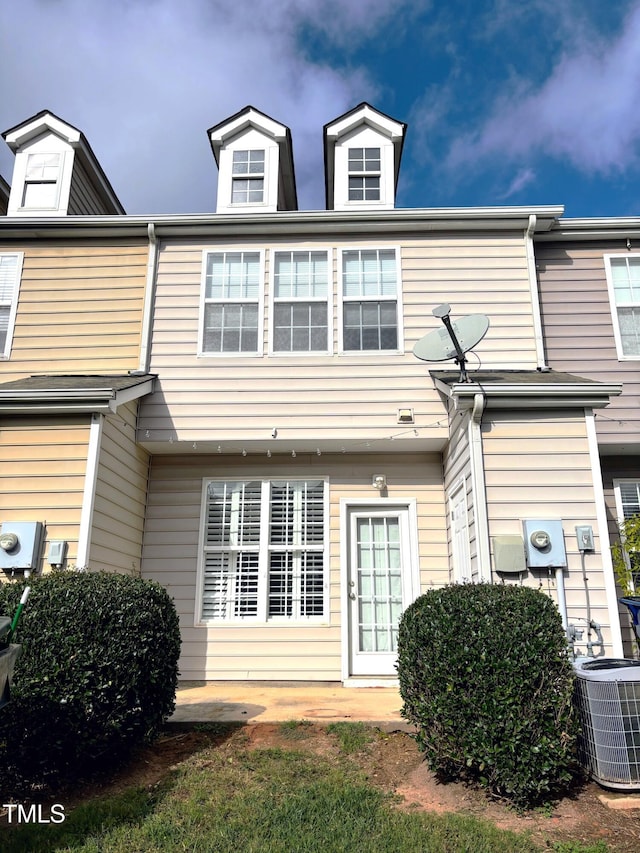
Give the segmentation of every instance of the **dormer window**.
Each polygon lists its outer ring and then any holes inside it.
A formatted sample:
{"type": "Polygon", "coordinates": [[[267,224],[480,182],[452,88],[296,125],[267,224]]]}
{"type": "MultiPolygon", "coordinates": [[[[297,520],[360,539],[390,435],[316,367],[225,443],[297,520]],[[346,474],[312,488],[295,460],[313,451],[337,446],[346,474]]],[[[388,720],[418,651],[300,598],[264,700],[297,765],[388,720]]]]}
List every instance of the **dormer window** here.
{"type": "Polygon", "coordinates": [[[234,150],[233,154],[232,177],[232,204],[260,204],[264,202],[265,150],[234,150]]]}
{"type": "Polygon", "coordinates": [[[349,148],[348,155],[348,195],[349,201],[380,201],[380,183],[381,165],[380,148],[349,148]]]}
{"type": "Polygon", "coordinates": [[[59,196],[59,185],[61,173],[62,153],[32,153],[28,155],[24,184],[22,203],[22,208],[41,209],[57,209],[59,196]]]}

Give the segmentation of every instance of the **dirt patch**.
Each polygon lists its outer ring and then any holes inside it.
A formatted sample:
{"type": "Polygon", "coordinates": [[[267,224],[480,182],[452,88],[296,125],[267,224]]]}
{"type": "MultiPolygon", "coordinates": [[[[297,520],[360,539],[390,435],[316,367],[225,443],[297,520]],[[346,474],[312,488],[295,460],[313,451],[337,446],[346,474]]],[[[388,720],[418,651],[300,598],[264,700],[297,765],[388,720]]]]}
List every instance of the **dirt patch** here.
{"type": "MultiPolygon", "coordinates": [[[[396,796],[396,807],[404,811],[455,812],[488,820],[501,828],[528,833],[544,848],[556,841],[578,841],[588,845],[603,839],[613,853],[636,853],[640,848],[640,809],[616,811],[602,804],[597,797],[604,792],[598,785],[588,784],[550,809],[519,814],[501,803],[488,800],[484,794],[459,783],[440,784],[426,767],[412,737],[404,732],[385,733],[374,729],[369,743],[349,756],[363,771],[371,783],[396,796]]],[[[330,760],[341,753],[340,739],[328,732],[326,725],[306,722],[298,725],[251,724],[237,727],[227,726],[194,728],[170,726],[153,745],[137,750],[125,767],[107,774],[98,774],[61,794],[59,790],[51,801],[64,802],[68,810],[80,802],[135,786],[151,788],[187,758],[211,747],[232,752],[240,748],[259,749],[276,747],[308,751],[321,755],[330,760]]]]}

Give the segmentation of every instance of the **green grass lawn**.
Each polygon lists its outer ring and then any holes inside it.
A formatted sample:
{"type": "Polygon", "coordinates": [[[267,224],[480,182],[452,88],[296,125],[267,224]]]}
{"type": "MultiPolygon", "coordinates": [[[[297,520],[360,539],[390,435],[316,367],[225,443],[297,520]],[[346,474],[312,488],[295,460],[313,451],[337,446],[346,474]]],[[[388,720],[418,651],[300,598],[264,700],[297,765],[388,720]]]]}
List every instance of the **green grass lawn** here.
{"type": "MultiPolygon", "coordinates": [[[[72,810],[63,824],[0,829],[0,849],[5,853],[41,853],[69,851],[76,853],[131,853],[153,851],[206,853],[210,851],[232,851],[236,853],[383,853],[527,853],[541,849],[526,837],[496,829],[493,825],[466,816],[400,812],[394,808],[392,798],[368,783],[351,756],[355,738],[362,738],[363,732],[344,729],[334,732],[341,748],[340,756],[324,757],[296,747],[261,749],[252,748],[240,737],[231,744],[208,746],[185,760],[152,790],[130,789],[114,796],[92,800],[72,810]]],[[[549,849],[571,853],[606,851],[606,847],[556,846],[549,849]]],[[[291,727],[290,735],[303,734],[291,727]]]]}

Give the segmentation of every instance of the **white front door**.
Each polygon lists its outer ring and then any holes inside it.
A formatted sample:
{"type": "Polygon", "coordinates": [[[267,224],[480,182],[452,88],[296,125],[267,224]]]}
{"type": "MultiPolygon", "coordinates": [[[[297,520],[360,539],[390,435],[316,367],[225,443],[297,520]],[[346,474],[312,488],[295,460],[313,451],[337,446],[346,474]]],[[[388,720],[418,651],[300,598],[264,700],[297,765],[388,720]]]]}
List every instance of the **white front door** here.
{"type": "Polygon", "coordinates": [[[396,507],[385,509],[357,507],[349,510],[349,564],[347,576],[348,592],[350,663],[349,674],[353,676],[396,676],[398,626],[401,614],[414,597],[415,575],[410,544],[409,509],[396,507]]]}

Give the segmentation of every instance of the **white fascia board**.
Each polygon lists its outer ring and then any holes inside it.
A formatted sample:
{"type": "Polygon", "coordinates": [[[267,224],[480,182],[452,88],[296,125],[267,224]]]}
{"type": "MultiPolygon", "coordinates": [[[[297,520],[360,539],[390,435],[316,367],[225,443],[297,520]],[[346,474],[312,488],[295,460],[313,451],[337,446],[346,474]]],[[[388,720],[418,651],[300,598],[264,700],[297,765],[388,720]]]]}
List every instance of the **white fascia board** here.
{"type": "Polygon", "coordinates": [[[360,109],[328,125],[325,132],[328,139],[335,140],[364,122],[368,125],[393,140],[402,138],[404,134],[404,126],[366,105],[360,109]]]}
{"type": "Polygon", "coordinates": [[[57,135],[72,145],[79,144],[81,137],[81,132],[49,113],[45,113],[32,121],[22,125],[6,135],[5,140],[8,145],[14,152],[32,139],[48,131],[57,135]]]}
{"type": "Polygon", "coordinates": [[[247,128],[254,128],[280,144],[287,139],[287,127],[254,110],[250,109],[229,122],[219,126],[209,132],[210,142],[217,162],[221,148],[233,138],[247,128]]]}
{"type": "Polygon", "coordinates": [[[7,413],[89,413],[98,412],[102,413],[115,412],[118,407],[153,391],[155,377],[151,377],[145,381],[125,389],[115,390],[110,387],[102,389],[72,389],[68,390],[50,389],[0,391],[0,412],[7,413]]]}
{"type": "Polygon", "coordinates": [[[602,408],[608,405],[609,397],[622,394],[622,383],[602,383],[597,385],[573,383],[556,383],[542,387],[538,384],[493,384],[489,382],[477,383],[456,383],[450,386],[434,378],[434,383],[439,390],[456,400],[459,408],[472,405],[476,394],[485,394],[487,408],[549,408],[578,407],[602,408]]]}

